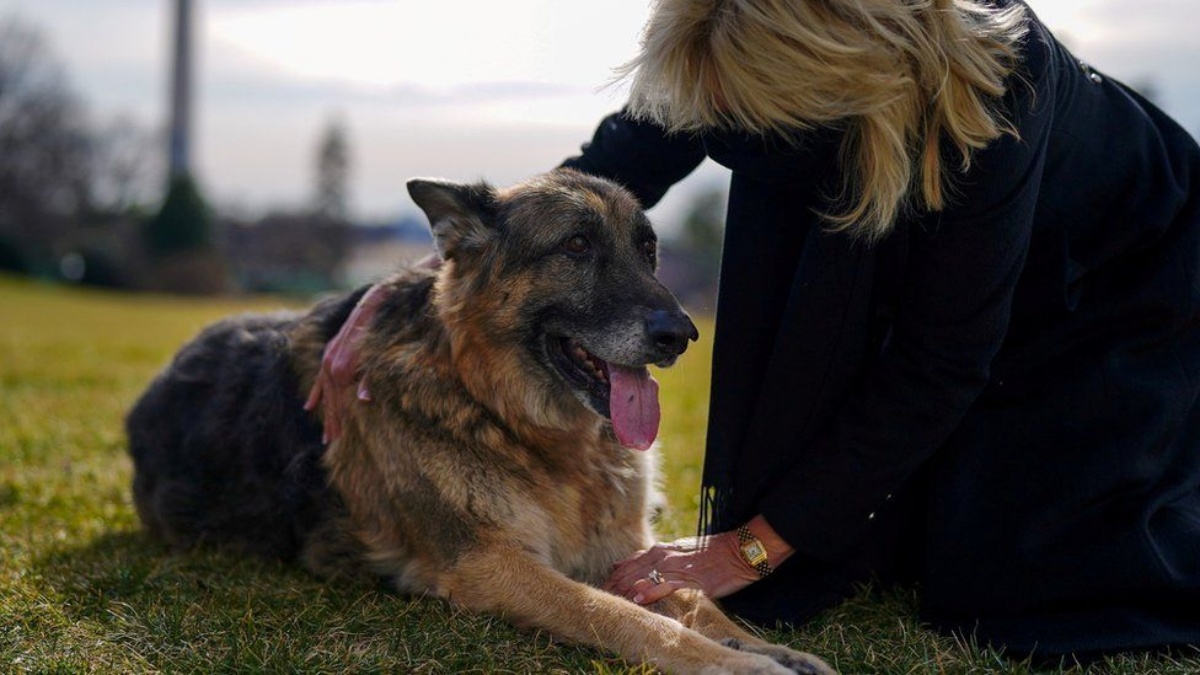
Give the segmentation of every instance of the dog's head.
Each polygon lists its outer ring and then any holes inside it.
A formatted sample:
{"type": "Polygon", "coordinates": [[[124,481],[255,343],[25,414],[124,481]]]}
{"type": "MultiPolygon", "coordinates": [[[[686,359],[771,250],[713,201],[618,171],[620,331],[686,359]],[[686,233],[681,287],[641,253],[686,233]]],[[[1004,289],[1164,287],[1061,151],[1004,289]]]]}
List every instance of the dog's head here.
{"type": "Polygon", "coordinates": [[[646,365],[670,366],[699,334],[672,294],[655,277],[658,238],[634,197],[614,183],[568,170],[558,170],[503,190],[484,184],[468,185],[416,178],[408,183],[409,194],[428,216],[439,253],[445,262],[439,276],[436,302],[452,333],[456,361],[484,371],[473,374],[480,389],[525,390],[499,405],[552,424],[568,401],[571,414],[585,409],[610,419],[621,444],[645,450],[656,437],[659,418],[656,384],[647,371],[646,365]]]}

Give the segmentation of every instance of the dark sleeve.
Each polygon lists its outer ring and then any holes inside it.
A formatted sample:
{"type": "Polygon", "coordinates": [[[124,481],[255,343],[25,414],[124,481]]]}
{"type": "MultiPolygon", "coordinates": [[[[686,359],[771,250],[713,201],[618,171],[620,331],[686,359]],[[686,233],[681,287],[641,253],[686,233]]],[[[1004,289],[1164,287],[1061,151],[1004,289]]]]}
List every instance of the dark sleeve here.
{"type": "Polygon", "coordinates": [[[591,141],[583,146],[581,155],[567,159],[562,166],[613,180],[631,190],[646,209],[657,203],[671,186],[684,178],[699,165],[706,155],[699,138],[685,134],[669,134],[661,127],[653,123],[634,120],[621,111],[605,118],[595,132],[591,141]]]}
{"type": "Polygon", "coordinates": [[[778,533],[797,549],[816,558],[835,559],[864,531],[872,512],[944,443],[988,382],[989,367],[1006,334],[1014,290],[1026,256],[1041,182],[1053,107],[1053,90],[1046,85],[1045,58],[1026,60],[1037,76],[1013,84],[1005,105],[1021,139],[1004,136],[976,155],[972,168],[958,186],[956,203],[938,218],[927,218],[927,231],[910,233],[909,255],[899,308],[883,351],[863,385],[801,454],[797,465],[758,502],[759,510],[778,533]]]}

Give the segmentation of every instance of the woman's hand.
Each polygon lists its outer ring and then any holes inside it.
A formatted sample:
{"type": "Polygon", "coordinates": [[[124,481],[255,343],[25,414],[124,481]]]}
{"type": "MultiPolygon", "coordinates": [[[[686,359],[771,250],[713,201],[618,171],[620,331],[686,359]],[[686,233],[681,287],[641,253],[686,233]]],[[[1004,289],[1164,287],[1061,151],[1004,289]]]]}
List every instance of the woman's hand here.
{"type": "MultiPolygon", "coordinates": [[[[359,379],[359,349],[363,333],[388,295],[387,289],[381,285],[374,285],[362,297],[337,334],[325,347],[320,369],[304,406],[305,411],[313,411],[320,405],[322,409],[323,431],[322,442],[327,444],[340,438],[344,413],[348,406],[348,391],[353,388],[359,401],[369,401],[371,397],[366,384],[359,379]]],[[[436,254],[432,254],[417,262],[415,266],[435,270],[441,267],[442,261],[436,254]]]]}
{"type": "MultiPolygon", "coordinates": [[[[731,531],[697,538],[691,537],[656,545],[616,564],[603,589],[644,605],[651,604],[682,588],[696,588],[715,599],[735,593],[761,578],[760,573],[742,557],[738,536],[731,531]]],[[[765,548],[770,566],[777,566],[794,553],[793,547],[780,537],[762,516],[758,515],[745,525],[765,548]]]]}
{"type": "Polygon", "coordinates": [[[744,561],[739,551],[737,537],[731,532],[697,538],[693,537],[659,544],[617,564],[603,589],[642,605],[652,604],[683,588],[698,588],[711,598],[720,598],[738,591],[759,579],[758,573],[744,561]]]}
{"type": "Polygon", "coordinates": [[[337,334],[325,347],[320,369],[304,406],[305,410],[312,411],[321,405],[323,426],[322,442],[327,444],[340,438],[344,413],[348,405],[348,391],[355,389],[358,400],[369,401],[370,395],[364,382],[359,381],[359,348],[363,333],[374,317],[387,292],[383,287],[377,285],[370,288],[360,300],[337,334]]]}

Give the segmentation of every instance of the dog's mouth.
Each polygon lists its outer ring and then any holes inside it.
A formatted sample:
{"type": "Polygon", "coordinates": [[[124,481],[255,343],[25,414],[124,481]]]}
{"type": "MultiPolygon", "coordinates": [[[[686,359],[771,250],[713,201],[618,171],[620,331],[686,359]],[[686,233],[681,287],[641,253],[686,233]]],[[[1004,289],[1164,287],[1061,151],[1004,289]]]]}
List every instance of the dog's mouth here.
{"type": "Polygon", "coordinates": [[[552,363],[567,382],[586,395],[588,402],[597,413],[610,419],[619,442],[624,446],[644,450],[650,447],[657,435],[660,417],[658,398],[658,385],[645,366],[624,366],[606,361],[588,351],[579,340],[571,338],[552,338],[548,350],[552,363]]]}

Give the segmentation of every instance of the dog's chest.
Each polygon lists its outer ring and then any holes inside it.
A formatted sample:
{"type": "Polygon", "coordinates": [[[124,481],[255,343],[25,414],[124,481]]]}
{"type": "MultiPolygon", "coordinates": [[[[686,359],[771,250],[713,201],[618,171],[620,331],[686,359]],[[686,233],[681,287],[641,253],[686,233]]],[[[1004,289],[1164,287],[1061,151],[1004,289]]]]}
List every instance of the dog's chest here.
{"type": "Polygon", "coordinates": [[[607,577],[613,563],[648,545],[652,540],[650,525],[651,509],[655,502],[649,458],[629,455],[632,451],[621,449],[619,453],[607,458],[599,458],[573,479],[565,480],[555,488],[546,504],[549,525],[545,546],[552,565],[571,578],[594,584],[602,582],[607,577]]]}

